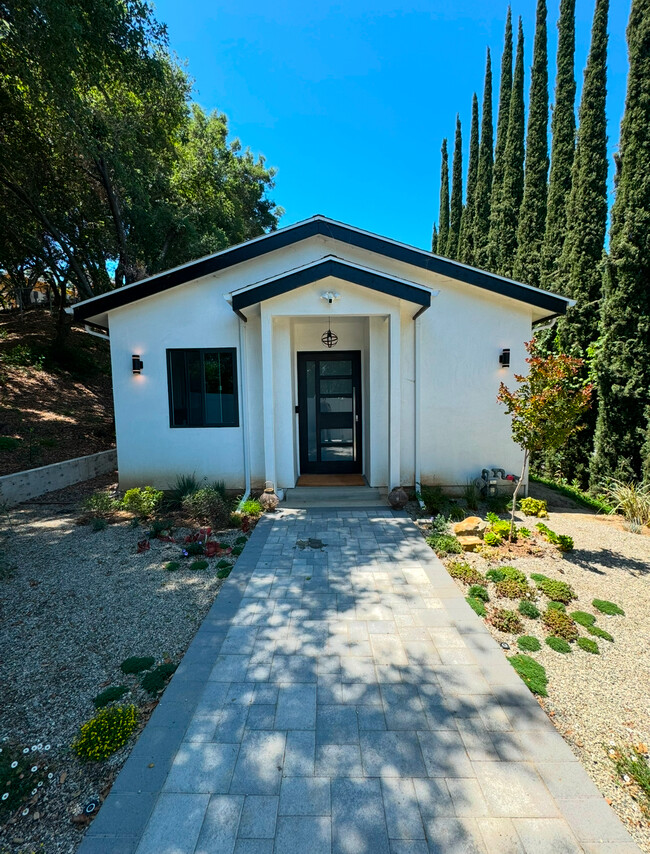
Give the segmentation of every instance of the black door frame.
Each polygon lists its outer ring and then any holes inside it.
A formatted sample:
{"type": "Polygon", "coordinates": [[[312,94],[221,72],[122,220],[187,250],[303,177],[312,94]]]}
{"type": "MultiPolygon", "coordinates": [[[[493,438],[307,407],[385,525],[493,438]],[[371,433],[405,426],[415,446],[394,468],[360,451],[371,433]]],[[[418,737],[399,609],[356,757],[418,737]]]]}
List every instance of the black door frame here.
{"type": "MultiPolygon", "coordinates": [[[[363,433],[361,371],[361,350],[331,352],[315,351],[297,352],[299,457],[301,474],[322,474],[363,473],[363,448],[362,439],[363,433]],[[315,462],[308,459],[308,440],[306,366],[306,361],[352,361],[352,387],[356,400],[355,411],[352,417],[357,416],[354,425],[356,432],[355,440],[356,456],[351,462],[323,461],[319,459],[315,462]]],[[[316,405],[316,436],[320,437],[320,406],[316,405]]],[[[317,383],[316,398],[320,399],[319,386],[321,377],[318,371],[315,379],[317,383]]],[[[317,456],[320,457],[320,438],[317,439],[317,456]]]]}

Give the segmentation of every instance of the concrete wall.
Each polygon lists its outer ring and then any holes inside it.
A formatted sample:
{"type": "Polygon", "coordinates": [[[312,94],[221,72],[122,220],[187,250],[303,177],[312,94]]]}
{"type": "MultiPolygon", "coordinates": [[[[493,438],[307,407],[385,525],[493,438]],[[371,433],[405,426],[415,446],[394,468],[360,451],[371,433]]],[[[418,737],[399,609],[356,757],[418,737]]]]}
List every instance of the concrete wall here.
{"type": "Polygon", "coordinates": [[[261,485],[271,469],[278,487],[293,486],[298,473],[296,353],[304,349],[324,349],[319,339],[331,315],[333,328],[340,336],[339,349],[361,349],[363,362],[364,440],[364,471],[372,485],[383,486],[396,479],[412,485],[415,474],[415,346],[413,304],[335,279],[325,279],[246,310],[249,321],[243,325],[224,298],[230,292],[331,254],[440,291],[421,318],[421,482],[462,486],[485,467],[498,466],[518,474],[521,466],[521,451],[511,440],[509,420],[496,400],[500,381],[513,385],[513,373],[526,372],[524,342],[531,337],[531,321],[540,314],[529,305],[318,236],[295,245],[112,311],[109,315],[120,482],[122,488],[149,483],[165,489],[181,474],[194,472],[200,477],[224,480],[228,489],[244,488],[244,438],[242,428],[171,428],[169,421],[166,355],[167,348],[236,347],[241,370],[240,325],[244,328],[246,376],[239,389],[240,410],[244,399],[248,407],[252,485],[261,485]],[[264,401],[273,413],[274,437],[265,444],[264,401]],[[511,349],[511,368],[500,369],[497,356],[505,346],[511,349]],[[131,355],[138,352],[145,363],[141,376],[131,373],[131,355]],[[326,290],[338,291],[342,298],[330,306],[319,297],[326,290]],[[390,366],[400,366],[396,391],[391,393],[390,366]]]}
{"type": "Polygon", "coordinates": [[[0,477],[0,502],[12,506],[47,493],[78,483],[115,470],[117,466],[117,455],[114,449],[95,454],[68,460],[29,470],[0,477]]]}

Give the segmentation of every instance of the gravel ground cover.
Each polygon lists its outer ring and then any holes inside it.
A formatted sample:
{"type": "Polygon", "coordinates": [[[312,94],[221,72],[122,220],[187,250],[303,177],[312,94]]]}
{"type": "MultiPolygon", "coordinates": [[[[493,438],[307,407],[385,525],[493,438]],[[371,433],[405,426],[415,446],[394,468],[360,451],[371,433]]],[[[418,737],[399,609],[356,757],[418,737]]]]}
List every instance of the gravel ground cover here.
{"type": "MultiPolygon", "coordinates": [[[[104,478],[78,488],[68,489],[10,511],[3,519],[4,572],[0,573],[0,745],[6,753],[12,745],[30,748],[29,761],[47,766],[54,779],[39,789],[27,815],[14,814],[11,822],[0,812],[0,854],[73,854],[82,837],[85,824],[83,809],[91,801],[105,796],[136,738],[103,763],[82,764],[69,749],[81,725],[95,714],[93,698],[108,686],[123,685],[130,689],[121,702],[137,704],[142,727],[157,701],[140,687],[140,677],[121,673],[119,664],[129,656],[153,656],[156,662],[179,662],[223,583],[217,576],[218,557],[210,559],[208,570],[190,571],[191,559],[184,559],[180,571],[165,571],[165,563],[178,559],[182,546],[151,539],[151,550],[136,555],[137,542],[143,538],[148,525],[134,526],[125,520],[95,533],[89,525],[77,525],[79,501],[83,495],[108,482],[104,478]]],[[[219,541],[232,545],[242,531],[230,530],[217,533],[219,541]]],[[[179,530],[177,538],[190,531],[179,530]]]]}
{"type": "MultiPolygon", "coordinates": [[[[548,678],[548,698],[539,698],[539,702],[643,850],[650,853],[650,817],[638,803],[639,792],[631,780],[627,782],[617,774],[609,751],[637,746],[647,761],[650,734],[650,537],[647,532],[636,534],[626,531],[620,519],[594,515],[562,497],[556,513],[552,491],[533,491],[534,497],[549,498],[549,518],[542,521],[556,533],[570,535],[576,541],[574,550],[564,554],[535,536],[531,555],[519,546],[509,554],[499,550],[490,558],[469,553],[450,556],[443,561],[448,565],[454,560],[466,561],[482,573],[500,565],[513,566],[529,576],[534,572],[571,584],[578,598],[566,606],[567,612],[581,610],[596,616],[596,625],[613,635],[614,643],[592,636],[578,625],[580,636],[597,641],[599,654],[589,654],[571,643],[572,654],[558,654],[544,643],[547,633],[540,619],[521,618],[524,629],[516,634],[501,632],[488,622],[489,630],[498,641],[508,643],[507,657],[520,652],[515,641],[518,635],[530,635],[542,642],[540,651],[525,652],[545,667],[548,678]],[[624,611],[626,616],[606,616],[591,605],[594,598],[616,602],[624,611]]],[[[518,601],[497,596],[495,584],[488,584],[490,602],[486,605],[488,613],[493,606],[517,611],[518,601]]],[[[517,522],[533,530],[538,520],[517,513],[517,522]]],[[[544,612],[549,599],[541,594],[536,605],[544,612]]],[[[466,594],[469,585],[456,581],[466,594]]]]}

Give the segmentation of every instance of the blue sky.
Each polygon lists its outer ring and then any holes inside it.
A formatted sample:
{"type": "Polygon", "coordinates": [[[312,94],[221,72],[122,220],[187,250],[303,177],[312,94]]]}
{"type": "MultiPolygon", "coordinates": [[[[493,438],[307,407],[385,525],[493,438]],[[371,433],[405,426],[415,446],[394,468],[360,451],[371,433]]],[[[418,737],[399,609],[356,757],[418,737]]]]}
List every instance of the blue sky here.
{"type": "MultiPolygon", "coordinates": [[[[496,117],[499,73],[507,0],[350,0],[346,3],[307,3],[296,0],[218,0],[157,0],[156,16],[168,26],[171,47],[186,64],[195,82],[195,99],[207,109],[219,109],[229,117],[231,133],[278,169],[273,197],[287,211],[280,224],[286,225],[318,213],[424,248],[429,248],[432,223],[437,220],[441,138],[447,135],[452,146],[456,111],[462,119],[466,162],[472,92],[482,96],[486,46],[492,50],[494,79],[494,112],[496,117]]],[[[630,0],[611,0],[608,101],[610,152],[616,149],[624,103],[627,67],[625,33],[630,0]]],[[[576,0],[576,74],[579,98],[589,41],[594,0],[576,0]]],[[[513,21],[522,15],[526,44],[527,91],[534,31],[535,0],[512,0],[513,21]]],[[[552,101],[559,0],[549,0],[549,47],[552,101]]]]}

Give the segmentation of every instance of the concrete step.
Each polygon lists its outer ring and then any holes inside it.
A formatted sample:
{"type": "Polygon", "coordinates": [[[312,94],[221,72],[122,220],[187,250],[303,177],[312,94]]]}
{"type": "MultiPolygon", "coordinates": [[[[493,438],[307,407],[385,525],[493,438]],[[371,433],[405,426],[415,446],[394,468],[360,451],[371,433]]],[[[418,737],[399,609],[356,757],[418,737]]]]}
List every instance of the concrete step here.
{"type": "Polygon", "coordinates": [[[298,487],[285,490],[285,500],[281,505],[288,508],[299,509],[315,507],[387,507],[385,497],[379,489],[363,486],[361,487],[298,487]]]}

